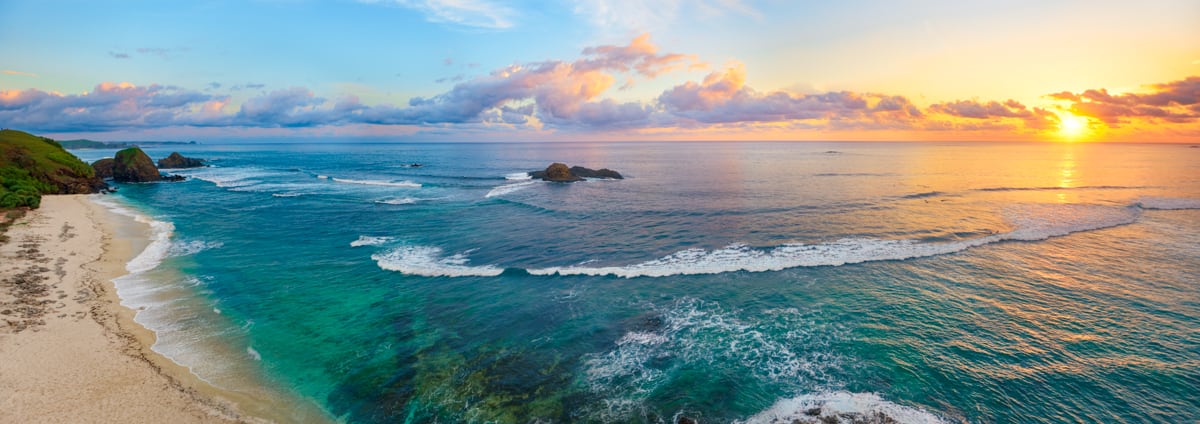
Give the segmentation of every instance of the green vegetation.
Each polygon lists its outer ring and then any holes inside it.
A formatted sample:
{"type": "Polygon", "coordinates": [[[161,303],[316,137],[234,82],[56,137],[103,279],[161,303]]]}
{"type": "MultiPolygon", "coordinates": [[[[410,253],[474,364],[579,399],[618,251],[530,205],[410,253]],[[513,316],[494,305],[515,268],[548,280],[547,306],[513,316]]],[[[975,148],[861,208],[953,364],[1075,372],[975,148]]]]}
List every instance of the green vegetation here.
{"type": "Polygon", "coordinates": [[[108,143],[84,139],[78,139],[76,140],[67,140],[59,141],[59,144],[66,149],[102,149],[104,148],[119,147],[108,143]]]}
{"type": "Polygon", "coordinates": [[[95,192],[104,185],[90,166],[63,149],[60,143],[50,139],[15,130],[1,130],[0,135],[0,209],[23,207],[38,208],[42,194],[78,194],[95,192]]]}

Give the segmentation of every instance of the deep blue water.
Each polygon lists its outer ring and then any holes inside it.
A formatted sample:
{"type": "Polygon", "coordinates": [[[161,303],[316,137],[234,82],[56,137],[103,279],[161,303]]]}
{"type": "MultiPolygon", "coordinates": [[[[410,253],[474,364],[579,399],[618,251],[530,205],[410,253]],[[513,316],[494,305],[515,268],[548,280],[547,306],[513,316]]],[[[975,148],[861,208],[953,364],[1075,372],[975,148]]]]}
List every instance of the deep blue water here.
{"type": "MultiPolygon", "coordinates": [[[[191,178],[183,183],[127,184],[106,201],[157,220],[161,240],[139,259],[151,268],[117,282],[122,297],[161,338],[155,348],[218,386],[251,394],[264,385],[291,396],[290,420],[316,420],[298,402],[348,422],[672,422],[682,415],[706,422],[808,420],[805,410],[879,412],[903,422],[1196,422],[1200,414],[1200,150],[1176,145],[921,143],[587,143],[431,144],[291,144],[178,146],[183,155],[212,159],[213,167],[178,172],[191,178]],[[519,178],[554,161],[620,170],[626,180],[557,184],[519,178]]],[[[89,162],[112,151],[75,151],[89,162]]],[[[152,147],[156,160],[173,150],[152,147]]]]}

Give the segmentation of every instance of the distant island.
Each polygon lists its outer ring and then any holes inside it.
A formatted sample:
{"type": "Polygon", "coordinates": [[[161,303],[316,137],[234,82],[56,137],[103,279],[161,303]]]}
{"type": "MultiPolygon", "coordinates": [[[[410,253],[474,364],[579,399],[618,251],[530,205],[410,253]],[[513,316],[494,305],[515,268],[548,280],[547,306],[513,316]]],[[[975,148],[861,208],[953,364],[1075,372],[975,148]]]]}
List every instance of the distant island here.
{"type": "Polygon", "coordinates": [[[137,146],[141,147],[171,145],[192,145],[199,144],[195,141],[111,141],[107,142],[84,139],[78,139],[74,140],[64,140],[59,142],[65,149],[99,149],[120,148],[133,147],[137,146]]]}

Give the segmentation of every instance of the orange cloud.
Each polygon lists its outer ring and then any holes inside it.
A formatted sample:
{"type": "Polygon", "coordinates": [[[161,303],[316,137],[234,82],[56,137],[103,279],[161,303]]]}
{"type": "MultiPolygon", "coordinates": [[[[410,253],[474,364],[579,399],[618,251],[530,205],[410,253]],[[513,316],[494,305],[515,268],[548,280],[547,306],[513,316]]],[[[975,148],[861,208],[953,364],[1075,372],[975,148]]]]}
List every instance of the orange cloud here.
{"type": "Polygon", "coordinates": [[[1111,94],[1105,89],[1090,89],[1080,93],[1061,92],[1048,95],[1052,99],[1070,102],[1069,111],[1076,115],[1090,117],[1102,122],[1110,128],[1116,128],[1135,121],[1145,121],[1161,123],[1184,124],[1200,122],[1200,76],[1193,76],[1182,80],[1148,85],[1146,92],[1138,93],[1111,94]]]}

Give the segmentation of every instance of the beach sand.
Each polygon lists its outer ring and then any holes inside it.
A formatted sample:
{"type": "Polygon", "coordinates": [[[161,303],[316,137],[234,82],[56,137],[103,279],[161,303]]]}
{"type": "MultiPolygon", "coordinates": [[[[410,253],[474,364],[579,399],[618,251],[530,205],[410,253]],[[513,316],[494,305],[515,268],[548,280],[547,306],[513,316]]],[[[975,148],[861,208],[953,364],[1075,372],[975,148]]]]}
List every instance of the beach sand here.
{"type": "Polygon", "coordinates": [[[126,273],[125,265],[146,243],[115,236],[112,213],[83,195],[44,196],[40,209],[31,212],[8,231],[9,242],[0,246],[0,422],[54,422],[203,423],[260,421],[237,413],[236,401],[150,349],[155,335],[133,321],[133,311],[120,305],[111,280],[126,273]]]}

